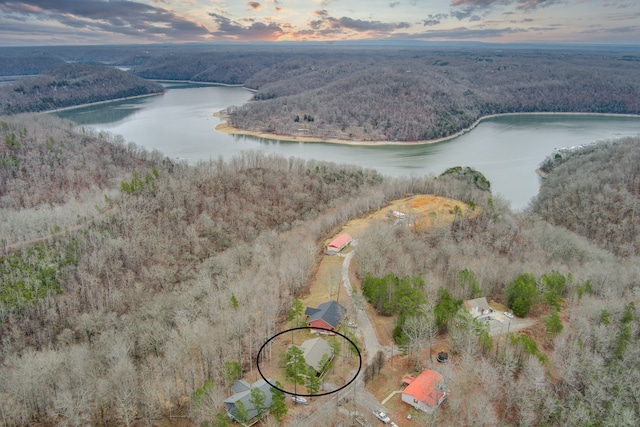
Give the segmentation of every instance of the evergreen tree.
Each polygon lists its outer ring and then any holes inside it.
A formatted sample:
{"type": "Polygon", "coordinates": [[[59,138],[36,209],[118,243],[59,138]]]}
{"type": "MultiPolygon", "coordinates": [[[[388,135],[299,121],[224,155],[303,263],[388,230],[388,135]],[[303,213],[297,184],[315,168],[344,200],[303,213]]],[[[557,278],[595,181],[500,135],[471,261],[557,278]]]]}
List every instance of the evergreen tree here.
{"type": "Polygon", "coordinates": [[[313,368],[309,368],[306,374],[305,382],[305,386],[307,387],[308,394],[313,395],[317,394],[320,388],[321,384],[321,379],[316,376],[316,372],[313,368]]]}
{"type": "Polygon", "coordinates": [[[280,423],[282,422],[284,415],[286,415],[288,411],[285,401],[286,396],[285,393],[278,389],[281,389],[282,389],[282,385],[278,382],[275,383],[278,388],[271,388],[272,398],[272,402],[270,408],[269,408],[271,413],[276,419],[280,423]]]}
{"type": "Polygon", "coordinates": [[[265,394],[261,389],[257,387],[253,387],[250,391],[250,396],[249,400],[252,405],[257,412],[259,416],[265,412],[267,408],[266,403],[266,398],[265,394]]]}
{"type": "Polygon", "coordinates": [[[523,317],[527,315],[533,305],[537,301],[538,295],[538,291],[536,287],[535,278],[530,274],[522,274],[510,284],[506,291],[506,296],[507,304],[514,314],[518,316],[523,317]]]}
{"type": "Polygon", "coordinates": [[[235,418],[238,422],[242,424],[246,423],[249,419],[249,413],[244,404],[242,401],[237,401],[235,405],[235,418]]]}
{"type": "Polygon", "coordinates": [[[233,361],[228,361],[224,363],[223,374],[223,378],[230,384],[236,381],[241,378],[242,374],[242,368],[239,362],[233,361]]]}
{"type": "Polygon", "coordinates": [[[441,287],[438,292],[439,297],[439,301],[434,308],[434,312],[436,325],[441,333],[446,332],[449,320],[454,317],[462,305],[462,300],[458,300],[452,297],[445,288],[441,287]]]}
{"type": "Polygon", "coordinates": [[[304,376],[308,371],[308,366],[305,361],[303,351],[299,347],[292,345],[287,351],[287,355],[286,378],[296,384],[304,384],[304,376]]]}

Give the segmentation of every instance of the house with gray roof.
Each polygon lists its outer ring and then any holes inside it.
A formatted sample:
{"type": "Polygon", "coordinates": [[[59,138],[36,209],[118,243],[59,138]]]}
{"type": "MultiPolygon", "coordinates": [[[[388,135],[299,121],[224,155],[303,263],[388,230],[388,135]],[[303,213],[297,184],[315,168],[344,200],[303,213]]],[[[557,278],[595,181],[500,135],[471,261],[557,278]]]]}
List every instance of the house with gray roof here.
{"type": "Polygon", "coordinates": [[[320,304],[317,308],[306,307],[305,314],[307,317],[307,326],[311,327],[335,330],[339,327],[345,315],[347,310],[336,301],[331,301],[320,304]]]}
{"type": "Polygon", "coordinates": [[[239,392],[250,390],[251,386],[249,383],[243,380],[237,380],[235,384],[231,387],[232,392],[235,393],[241,393],[239,392]]]}
{"type": "Polygon", "coordinates": [[[264,379],[260,379],[249,386],[247,382],[239,379],[231,388],[234,393],[231,396],[224,400],[225,407],[228,415],[233,421],[242,423],[241,417],[239,416],[237,407],[239,402],[241,402],[248,415],[246,421],[253,419],[260,414],[251,401],[251,389],[258,388],[265,394],[265,407],[263,412],[267,410],[271,406],[272,400],[272,387],[269,383],[276,384],[274,380],[269,379],[269,382],[265,381],[264,379]]]}
{"type": "Polygon", "coordinates": [[[491,320],[493,314],[495,310],[490,307],[485,297],[478,298],[464,301],[464,305],[474,319],[480,321],[486,321],[491,320]]]}

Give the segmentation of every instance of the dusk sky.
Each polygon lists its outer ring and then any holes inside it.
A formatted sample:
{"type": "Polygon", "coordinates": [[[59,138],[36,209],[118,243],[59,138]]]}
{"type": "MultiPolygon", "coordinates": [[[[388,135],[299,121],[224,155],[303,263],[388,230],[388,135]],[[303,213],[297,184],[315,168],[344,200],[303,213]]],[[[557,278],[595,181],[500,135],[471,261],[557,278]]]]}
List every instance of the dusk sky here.
{"type": "Polygon", "coordinates": [[[640,44],[640,0],[286,0],[233,1],[225,0],[0,0],[0,45],[118,44],[122,43],[296,41],[383,40],[399,40],[576,43],[611,43],[640,44]]]}

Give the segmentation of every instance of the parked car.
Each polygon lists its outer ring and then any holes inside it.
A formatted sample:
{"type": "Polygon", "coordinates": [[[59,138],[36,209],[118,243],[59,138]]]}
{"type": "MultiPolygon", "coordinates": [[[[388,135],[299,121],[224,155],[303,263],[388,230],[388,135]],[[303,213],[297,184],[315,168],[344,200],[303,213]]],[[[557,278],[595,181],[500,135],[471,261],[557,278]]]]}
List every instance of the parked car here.
{"type": "Polygon", "coordinates": [[[373,413],[379,420],[386,424],[389,424],[391,421],[389,417],[383,412],[379,410],[374,410],[373,413]]]}
{"type": "Polygon", "coordinates": [[[504,315],[510,319],[513,319],[514,317],[513,313],[509,312],[504,312],[504,315]]]}
{"type": "Polygon", "coordinates": [[[353,328],[357,328],[357,325],[353,322],[348,322],[347,325],[348,327],[353,328]]]}
{"type": "Polygon", "coordinates": [[[307,400],[303,397],[302,396],[292,395],[291,400],[296,404],[302,404],[306,405],[308,404],[307,400]]]}

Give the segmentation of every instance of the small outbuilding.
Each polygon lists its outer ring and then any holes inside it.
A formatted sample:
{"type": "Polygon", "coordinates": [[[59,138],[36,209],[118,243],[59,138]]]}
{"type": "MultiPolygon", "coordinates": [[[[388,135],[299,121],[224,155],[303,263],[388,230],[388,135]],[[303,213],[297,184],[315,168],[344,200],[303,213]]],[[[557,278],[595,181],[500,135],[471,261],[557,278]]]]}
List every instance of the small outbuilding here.
{"type": "Polygon", "coordinates": [[[352,239],[350,235],[346,234],[341,234],[327,244],[326,251],[327,254],[334,255],[338,253],[344,249],[347,245],[351,243],[352,239]]]}
{"type": "Polygon", "coordinates": [[[437,407],[445,400],[447,394],[444,390],[444,378],[440,373],[430,370],[424,370],[421,374],[408,384],[402,393],[402,401],[412,406],[417,409],[430,414],[434,412],[437,407]]]}

